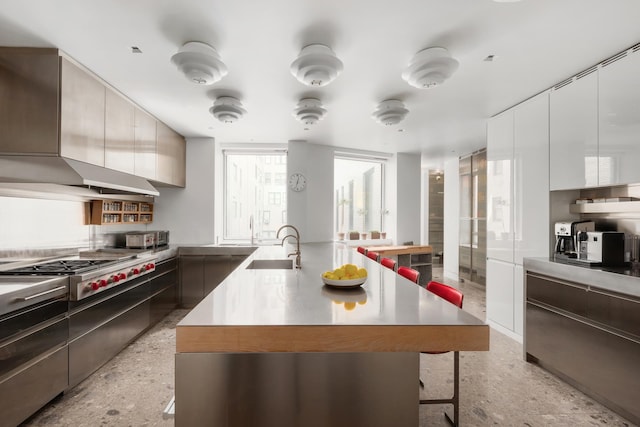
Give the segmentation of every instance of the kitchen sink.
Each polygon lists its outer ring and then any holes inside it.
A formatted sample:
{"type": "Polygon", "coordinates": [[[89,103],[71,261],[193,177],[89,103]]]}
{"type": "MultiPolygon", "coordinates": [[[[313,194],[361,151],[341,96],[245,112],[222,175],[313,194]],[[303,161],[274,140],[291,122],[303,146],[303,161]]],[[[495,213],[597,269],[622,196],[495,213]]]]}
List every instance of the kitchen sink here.
{"type": "Polygon", "coordinates": [[[250,269],[293,269],[293,259],[255,259],[245,268],[250,269]]]}

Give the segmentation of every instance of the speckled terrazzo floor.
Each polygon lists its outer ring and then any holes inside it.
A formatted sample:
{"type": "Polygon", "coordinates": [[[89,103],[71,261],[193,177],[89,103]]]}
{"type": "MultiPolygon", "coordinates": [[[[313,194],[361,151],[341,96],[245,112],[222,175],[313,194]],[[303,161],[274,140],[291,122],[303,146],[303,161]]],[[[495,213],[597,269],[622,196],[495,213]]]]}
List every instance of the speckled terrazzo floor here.
{"type": "MultiPolygon", "coordinates": [[[[532,427],[555,426],[630,426],[634,425],[538,367],[523,361],[521,344],[492,329],[490,352],[461,352],[461,399],[460,426],[527,426],[532,427]]],[[[176,310],[81,384],[53,401],[22,425],[27,426],[88,426],[172,426],[174,421],[163,419],[162,413],[174,393],[174,368],[175,326],[188,310],[176,310]]],[[[452,361],[451,354],[421,356],[421,376],[427,383],[425,397],[440,397],[450,394],[452,361]]],[[[460,287],[465,294],[464,309],[481,319],[485,317],[484,290],[473,283],[457,283],[445,279],[444,282],[460,287]]],[[[442,414],[444,406],[422,405],[420,409],[420,426],[448,426],[442,414]]],[[[434,278],[441,277],[441,271],[435,268],[434,278]]]]}

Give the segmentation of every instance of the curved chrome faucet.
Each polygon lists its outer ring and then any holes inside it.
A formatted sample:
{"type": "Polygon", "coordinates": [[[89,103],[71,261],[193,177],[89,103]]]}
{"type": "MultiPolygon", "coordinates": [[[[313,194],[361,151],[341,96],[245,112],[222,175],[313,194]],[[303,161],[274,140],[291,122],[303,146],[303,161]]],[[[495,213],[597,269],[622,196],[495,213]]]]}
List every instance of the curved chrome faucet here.
{"type": "Polygon", "coordinates": [[[295,261],[295,267],[299,269],[301,268],[301,263],[300,240],[300,236],[299,232],[295,226],[286,224],[277,229],[276,238],[279,238],[279,232],[285,228],[290,228],[294,230],[296,234],[288,234],[283,237],[281,242],[281,246],[283,246],[287,238],[291,237],[296,239],[296,251],[287,255],[287,257],[294,255],[296,256],[295,261]]]}

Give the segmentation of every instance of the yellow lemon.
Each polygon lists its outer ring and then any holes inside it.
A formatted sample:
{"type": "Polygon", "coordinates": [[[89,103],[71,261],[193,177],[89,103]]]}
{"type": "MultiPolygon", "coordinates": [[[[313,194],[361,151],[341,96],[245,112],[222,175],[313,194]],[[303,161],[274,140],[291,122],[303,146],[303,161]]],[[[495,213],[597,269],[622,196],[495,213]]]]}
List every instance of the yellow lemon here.
{"type": "Polygon", "coordinates": [[[358,271],[358,267],[356,265],[352,264],[345,264],[343,267],[347,275],[353,275],[358,271]]]}
{"type": "Polygon", "coordinates": [[[344,269],[340,267],[340,268],[335,269],[333,273],[336,278],[338,279],[342,279],[342,278],[345,274],[345,273],[344,269]]]}
{"type": "Polygon", "coordinates": [[[356,307],[356,303],[354,302],[345,302],[344,305],[345,310],[350,311],[354,309],[356,307]]]}
{"type": "Polygon", "coordinates": [[[362,278],[367,277],[367,270],[365,268],[361,268],[357,270],[357,277],[362,278]]]}

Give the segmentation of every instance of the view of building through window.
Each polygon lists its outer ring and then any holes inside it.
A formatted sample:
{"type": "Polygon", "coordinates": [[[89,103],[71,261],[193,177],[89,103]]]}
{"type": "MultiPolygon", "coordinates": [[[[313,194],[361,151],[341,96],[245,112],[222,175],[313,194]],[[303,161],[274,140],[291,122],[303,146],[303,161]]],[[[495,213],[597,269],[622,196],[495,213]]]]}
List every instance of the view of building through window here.
{"type": "Polygon", "coordinates": [[[335,212],[334,216],[335,232],[340,233],[348,233],[353,230],[362,233],[369,233],[373,231],[384,231],[383,213],[383,162],[364,159],[350,159],[336,157],[334,164],[334,202],[335,212]]]}
{"type": "Polygon", "coordinates": [[[262,154],[224,151],[224,181],[224,240],[263,242],[275,239],[278,228],[286,223],[286,153],[266,152],[262,154]]]}

